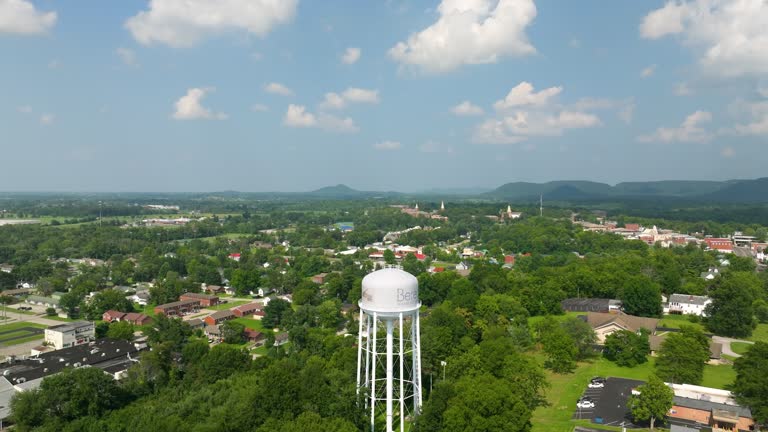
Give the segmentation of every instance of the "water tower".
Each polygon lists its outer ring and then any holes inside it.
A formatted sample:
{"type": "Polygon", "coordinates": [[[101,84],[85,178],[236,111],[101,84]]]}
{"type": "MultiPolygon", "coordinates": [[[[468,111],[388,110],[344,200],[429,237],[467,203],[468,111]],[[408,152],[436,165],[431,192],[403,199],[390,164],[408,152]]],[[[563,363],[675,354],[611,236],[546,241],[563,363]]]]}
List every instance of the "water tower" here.
{"type": "Polygon", "coordinates": [[[386,268],[369,274],[362,280],[362,297],[359,303],[360,315],[358,346],[357,390],[370,413],[371,431],[406,431],[406,417],[414,417],[419,414],[422,402],[419,309],[421,305],[418,299],[418,280],[412,275],[397,268],[386,268]],[[398,429],[393,429],[398,422],[398,429]]]}

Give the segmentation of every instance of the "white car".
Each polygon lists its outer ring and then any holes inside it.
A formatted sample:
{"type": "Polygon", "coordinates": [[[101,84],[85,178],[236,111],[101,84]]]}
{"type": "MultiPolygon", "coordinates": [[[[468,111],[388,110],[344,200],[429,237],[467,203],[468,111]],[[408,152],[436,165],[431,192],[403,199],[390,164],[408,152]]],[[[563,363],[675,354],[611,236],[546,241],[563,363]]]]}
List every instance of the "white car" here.
{"type": "Polygon", "coordinates": [[[593,381],[595,382],[591,382],[588,384],[588,388],[596,389],[597,388],[604,388],[604,384],[605,385],[603,381],[593,381]]]}
{"type": "Polygon", "coordinates": [[[589,400],[579,400],[577,403],[577,408],[584,409],[588,409],[593,408],[595,407],[595,403],[593,401],[589,400]]]}

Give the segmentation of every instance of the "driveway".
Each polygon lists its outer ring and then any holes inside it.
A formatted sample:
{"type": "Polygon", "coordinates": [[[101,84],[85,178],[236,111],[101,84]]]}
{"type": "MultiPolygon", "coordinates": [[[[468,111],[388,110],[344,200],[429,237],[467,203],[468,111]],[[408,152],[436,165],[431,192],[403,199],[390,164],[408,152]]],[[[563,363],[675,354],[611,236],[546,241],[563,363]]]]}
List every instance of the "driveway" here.
{"type": "Polygon", "coordinates": [[[741,355],[736,353],[731,350],[731,342],[738,342],[750,344],[754,344],[754,342],[750,341],[736,339],[717,336],[712,337],[713,342],[722,344],[722,353],[729,356],[736,357],[740,357],[741,355]]]}

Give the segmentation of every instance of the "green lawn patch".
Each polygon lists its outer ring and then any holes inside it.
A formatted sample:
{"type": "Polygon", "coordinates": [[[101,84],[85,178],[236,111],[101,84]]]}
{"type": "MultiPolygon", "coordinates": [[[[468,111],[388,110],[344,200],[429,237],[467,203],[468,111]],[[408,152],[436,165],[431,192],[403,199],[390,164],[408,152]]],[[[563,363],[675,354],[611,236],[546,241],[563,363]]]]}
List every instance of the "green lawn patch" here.
{"type": "MultiPolygon", "coordinates": [[[[5,309],[5,314],[9,317],[10,317],[14,314],[19,314],[36,316],[39,314],[38,313],[27,311],[17,310],[19,309],[3,306],[3,309],[5,309]]],[[[1,310],[0,313],[2,313],[1,310]]]]}
{"type": "Polygon", "coordinates": [[[757,328],[753,332],[752,336],[746,339],[752,341],[757,342],[759,341],[768,342],[768,324],[758,324],[757,328]]]}
{"type": "Polygon", "coordinates": [[[243,300],[238,300],[236,301],[229,301],[226,303],[222,303],[214,306],[206,307],[205,308],[205,309],[216,310],[225,310],[230,309],[234,307],[250,303],[249,301],[243,300]]]}
{"type": "Polygon", "coordinates": [[[29,322],[15,322],[10,324],[0,325],[0,332],[19,329],[21,328],[30,327],[44,329],[48,327],[45,325],[29,322]]]}
{"type": "Polygon", "coordinates": [[[57,321],[66,322],[71,322],[76,321],[79,319],[67,318],[60,317],[56,315],[54,316],[44,316],[44,318],[57,321]]]}
{"type": "Polygon", "coordinates": [[[243,324],[247,328],[248,328],[262,332],[271,331],[264,328],[260,320],[253,319],[247,318],[235,318],[233,321],[243,324]]]}
{"type": "Polygon", "coordinates": [[[736,353],[742,355],[746,353],[750,348],[752,344],[741,342],[732,342],[731,345],[731,350],[736,353]]]}
{"type": "Polygon", "coordinates": [[[699,330],[706,332],[706,330],[701,323],[696,323],[689,321],[688,317],[684,315],[665,315],[660,321],[658,327],[675,328],[680,328],[683,326],[688,326],[693,327],[699,330]]]}
{"type": "Polygon", "coordinates": [[[735,381],[736,373],[731,365],[706,365],[704,371],[703,380],[701,384],[702,386],[722,389],[727,389],[726,387],[730,385],[735,381]]]}
{"type": "Polygon", "coordinates": [[[44,334],[40,334],[38,335],[32,335],[28,337],[16,339],[11,341],[5,342],[3,342],[3,345],[8,346],[16,345],[43,339],[44,338],[44,334]]]}

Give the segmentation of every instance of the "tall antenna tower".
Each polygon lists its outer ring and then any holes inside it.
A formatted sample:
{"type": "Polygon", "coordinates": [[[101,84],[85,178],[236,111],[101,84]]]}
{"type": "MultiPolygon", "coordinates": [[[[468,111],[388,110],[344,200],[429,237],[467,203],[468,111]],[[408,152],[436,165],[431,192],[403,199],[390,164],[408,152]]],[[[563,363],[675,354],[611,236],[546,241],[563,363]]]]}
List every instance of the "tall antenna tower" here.
{"type": "Polygon", "coordinates": [[[540,194],[540,216],[544,217],[543,216],[543,196],[544,195],[540,194]]]}
{"type": "Polygon", "coordinates": [[[406,417],[412,418],[418,415],[422,406],[419,310],[421,304],[418,299],[418,280],[412,275],[397,268],[386,268],[369,274],[362,280],[362,297],[359,303],[360,312],[358,343],[357,391],[370,413],[371,432],[381,431],[390,432],[396,431],[407,432],[406,417]],[[386,424],[381,424],[382,418],[386,424]]]}

